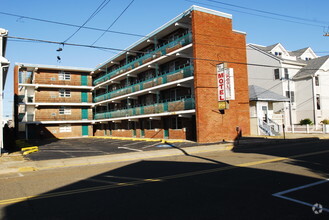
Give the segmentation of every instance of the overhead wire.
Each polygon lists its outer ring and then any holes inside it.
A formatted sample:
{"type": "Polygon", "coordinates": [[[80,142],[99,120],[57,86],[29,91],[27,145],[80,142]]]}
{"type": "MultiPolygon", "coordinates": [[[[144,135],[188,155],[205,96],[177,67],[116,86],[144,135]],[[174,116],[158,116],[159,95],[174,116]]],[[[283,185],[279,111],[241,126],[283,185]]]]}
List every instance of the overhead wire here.
{"type": "Polygon", "coordinates": [[[62,42],[66,42],[68,41],[83,28],[86,24],[100,12],[111,0],[103,0],[103,1],[97,8],[88,18],[79,28],[78,26],[78,29],[65,40],[62,42]]]}
{"type": "MultiPolygon", "coordinates": [[[[136,50],[126,49],[122,49],[109,47],[105,47],[90,45],[83,44],[69,43],[64,43],[62,42],[45,40],[28,38],[12,36],[6,36],[6,38],[12,39],[16,39],[28,41],[45,43],[54,44],[62,44],[70,46],[81,47],[91,48],[98,49],[110,50],[114,51],[127,52],[140,53],[147,54],[148,52],[136,50]]],[[[240,62],[223,60],[218,60],[202,58],[190,57],[186,57],[186,58],[198,60],[221,63],[226,62],[226,63],[237,64],[255,66],[265,67],[274,68],[284,68],[284,67],[272,65],[259,64],[251,63],[240,62]]],[[[303,70],[321,70],[326,72],[329,70],[319,69],[306,68],[303,70]]],[[[296,68],[290,67],[287,69],[294,69],[298,70],[301,68],[296,68]]],[[[175,55],[167,55],[167,54],[163,55],[168,57],[173,56],[177,56],[175,55]]]]}
{"type": "MultiPolygon", "coordinates": [[[[16,17],[24,19],[28,19],[30,20],[42,22],[49,23],[53,24],[67,26],[72,27],[76,27],[78,28],[82,26],[80,25],[79,25],[55,21],[44,19],[32,17],[21,15],[14,14],[0,11],[0,14],[9,16],[16,17]]],[[[138,37],[147,37],[144,35],[133,33],[124,32],[107,30],[99,28],[84,26],[81,28],[85,29],[105,32],[117,34],[126,35],[138,37]]]]}
{"type": "Polygon", "coordinates": [[[257,12],[267,14],[274,15],[276,16],[289,18],[297,20],[305,21],[315,23],[319,23],[326,24],[326,26],[329,22],[325,21],[320,21],[303,18],[289,15],[281,14],[273,12],[263,10],[252,8],[247,7],[243,6],[236,5],[229,3],[222,2],[217,0],[204,0],[206,1],[215,3],[224,5],[238,8],[248,10],[257,12]]]}
{"type": "Polygon", "coordinates": [[[217,8],[228,10],[240,13],[242,13],[255,16],[271,19],[276,20],[288,22],[293,23],[305,25],[316,27],[320,27],[322,28],[326,26],[324,25],[319,25],[313,24],[302,22],[296,21],[285,19],[273,17],[257,14],[252,13],[244,11],[241,11],[229,8],[225,8],[217,6],[211,4],[203,3],[191,0],[185,0],[185,1],[193,3],[197,3],[198,4],[212,7],[217,8]]]}
{"type": "Polygon", "coordinates": [[[110,25],[106,30],[107,31],[105,31],[90,45],[93,45],[101,39],[105,34],[118,20],[125,12],[131,5],[134,1],[135,0],[132,0],[126,7],[119,15],[110,25]]]}

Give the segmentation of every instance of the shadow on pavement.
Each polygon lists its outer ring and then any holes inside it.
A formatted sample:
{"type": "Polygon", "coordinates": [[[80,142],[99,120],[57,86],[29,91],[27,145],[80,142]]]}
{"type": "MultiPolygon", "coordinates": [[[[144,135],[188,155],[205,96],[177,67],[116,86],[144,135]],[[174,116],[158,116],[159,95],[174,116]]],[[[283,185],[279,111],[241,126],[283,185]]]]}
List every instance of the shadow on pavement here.
{"type": "Polygon", "coordinates": [[[318,138],[310,138],[288,139],[285,140],[281,139],[267,139],[268,141],[258,138],[255,142],[254,138],[242,138],[239,144],[235,141],[234,147],[231,151],[238,153],[249,153],[256,154],[269,155],[279,157],[283,157],[290,158],[285,163],[298,166],[303,167],[324,177],[325,178],[329,178],[329,140],[322,140],[318,138]],[[296,159],[296,155],[300,155],[296,159]]]}
{"type": "MultiPolygon", "coordinates": [[[[196,157],[205,161],[202,162],[142,161],[100,174],[42,194],[38,197],[7,206],[4,213],[4,219],[22,219],[26,218],[33,219],[308,219],[316,217],[311,208],[272,196],[271,194],[298,186],[315,182],[319,179],[281,172],[251,168],[237,167],[207,158],[196,157]]],[[[311,197],[305,199],[312,204],[319,202],[328,207],[327,195],[320,191],[311,197]]],[[[328,217],[327,213],[322,213],[320,217],[328,217]]]]}

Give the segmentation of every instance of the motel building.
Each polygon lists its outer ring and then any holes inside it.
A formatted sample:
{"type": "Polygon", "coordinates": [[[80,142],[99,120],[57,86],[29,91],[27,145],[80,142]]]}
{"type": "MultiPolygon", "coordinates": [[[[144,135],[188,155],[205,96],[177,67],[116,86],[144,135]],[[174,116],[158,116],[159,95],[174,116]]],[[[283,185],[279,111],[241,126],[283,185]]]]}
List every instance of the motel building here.
{"type": "Polygon", "coordinates": [[[56,137],[81,136],[85,135],[92,136],[134,137],[194,140],[203,143],[235,139],[240,130],[244,136],[250,133],[248,84],[246,52],[246,34],[232,29],[232,15],[196,6],[192,7],[152,32],[107,61],[99,65],[93,70],[74,68],[52,67],[48,66],[16,65],[15,70],[17,97],[19,101],[18,115],[21,120],[20,130],[25,132],[27,137],[31,136],[32,128],[44,129],[48,134],[56,137]],[[55,80],[46,80],[41,83],[36,81],[37,77],[46,78],[42,74],[47,74],[55,80]],[[82,76],[87,77],[88,84],[82,86],[82,76]],[[82,93],[87,93],[88,101],[82,101],[82,93]],[[71,116],[63,117],[63,113],[70,111],[71,116]],[[88,111],[88,118],[83,116],[83,111],[88,111]],[[66,97],[66,89],[70,91],[70,97],[66,97]],[[32,81],[25,81],[31,75],[32,81]],[[83,132],[88,126],[88,132],[83,132]],[[68,72],[71,77],[66,78],[68,72]]]}

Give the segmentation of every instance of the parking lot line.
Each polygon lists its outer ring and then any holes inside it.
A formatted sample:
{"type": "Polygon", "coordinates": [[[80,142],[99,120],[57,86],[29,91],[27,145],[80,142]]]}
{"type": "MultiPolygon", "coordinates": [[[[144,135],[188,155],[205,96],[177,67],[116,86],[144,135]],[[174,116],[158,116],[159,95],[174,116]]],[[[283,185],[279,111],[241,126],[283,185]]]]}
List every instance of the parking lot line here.
{"type": "Polygon", "coordinates": [[[136,149],[127,147],[118,147],[118,149],[124,149],[133,151],[142,152],[143,150],[136,149]]]}
{"type": "MultiPolygon", "coordinates": [[[[282,195],[285,194],[296,191],[300,190],[314,186],[325,183],[329,181],[329,179],[325,179],[323,180],[312,183],[304,185],[290,189],[276,193],[272,194],[273,196],[284,199],[297,203],[311,207],[315,206],[314,205],[300,200],[295,199],[285,196],[282,195]]],[[[322,211],[324,211],[329,212],[329,209],[327,208],[322,207],[322,211]]]]}

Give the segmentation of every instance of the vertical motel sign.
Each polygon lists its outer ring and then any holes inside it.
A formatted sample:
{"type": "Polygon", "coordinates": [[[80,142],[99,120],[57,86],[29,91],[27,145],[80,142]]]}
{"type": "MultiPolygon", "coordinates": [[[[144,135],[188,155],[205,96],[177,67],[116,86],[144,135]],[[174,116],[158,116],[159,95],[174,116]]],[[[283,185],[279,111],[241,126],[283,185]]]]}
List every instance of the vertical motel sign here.
{"type": "Polygon", "coordinates": [[[227,68],[227,64],[226,63],[222,63],[217,65],[217,73],[218,99],[218,106],[219,110],[229,109],[228,108],[228,101],[230,100],[234,100],[235,98],[234,79],[234,75],[233,68],[227,68]]]}

